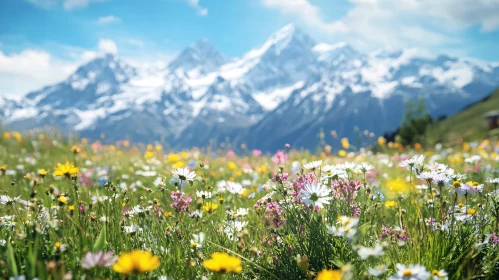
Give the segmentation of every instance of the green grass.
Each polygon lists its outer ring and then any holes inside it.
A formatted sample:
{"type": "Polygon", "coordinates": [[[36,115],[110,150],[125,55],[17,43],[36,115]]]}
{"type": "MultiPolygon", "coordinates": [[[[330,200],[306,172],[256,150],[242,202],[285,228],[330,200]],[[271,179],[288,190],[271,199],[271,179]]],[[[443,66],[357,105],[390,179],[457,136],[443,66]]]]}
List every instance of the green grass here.
{"type": "Polygon", "coordinates": [[[22,275],[27,279],[152,279],[264,280],[289,279],[305,280],[324,279],[383,279],[408,273],[405,265],[416,264],[423,266],[413,271],[420,275],[410,279],[429,279],[433,270],[445,270],[448,276],[437,279],[499,279],[499,200],[498,183],[487,183],[487,179],[497,178],[499,155],[493,152],[498,142],[490,141],[484,145],[425,152],[438,156],[412,161],[413,169],[400,167],[400,162],[421,152],[383,144],[376,153],[349,150],[345,157],[288,150],[276,162],[271,155],[256,155],[249,151],[237,156],[222,149],[208,153],[195,149],[174,153],[157,145],[144,146],[123,142],[111,146],[80,139],[75,142],[48,134],[24,134],[0,131],[0,280],[22,275]],[[115,266],[109,267],[115,260],[96,266],[87,258],[106,252],[120,257],[115,266]],[[429,176],[445,177],[453,183],[435,184],[429,176]],[[370,269],[382,264],[386,271],[373,273],[370,269]],[[66,169],[56,163],[66,162],[79,168],[66,169]],[[193,174],[177,169],[185,165],[193,174]],[[175,180],[172,171],[180,172],[175,180]],[[466,179],[458,177],[457,173],[466,175],[466,179]],[[473,155],[482,155],[478,162],[473,155]]]}
{"type": "Polygon", "coordinates": [[[455,115],[441,121],[436,122],[427,132],[427,137],[429,144],[442,143],[454,143],[461,138],[465,141],[470,141],[481,140],[490,137],[497,137],[499,131],[495,130],[492,131],[487,128],[486,122],[483,117],[484,113],[495,110],[499,110],[499,89],[492,93],[487,99],[480,101],[465,109],[455,115]]]}

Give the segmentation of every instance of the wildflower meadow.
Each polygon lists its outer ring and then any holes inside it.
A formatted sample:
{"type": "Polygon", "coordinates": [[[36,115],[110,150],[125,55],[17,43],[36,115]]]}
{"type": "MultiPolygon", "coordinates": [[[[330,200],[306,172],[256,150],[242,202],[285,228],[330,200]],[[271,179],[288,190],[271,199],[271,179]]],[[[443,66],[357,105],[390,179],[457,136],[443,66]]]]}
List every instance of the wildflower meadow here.
{"type": "Polygon", "coordinates": [[[379,138],[376,145],[369,148],[357,148],[346,139],[331,139],[343,147],[339,152],[326,145],[313,152],[298,151],[284,144],[281,150],[270,153],[247,149],[244,145],[235,149],[197,149],[175,151],[155,143],[143,144],[120,141],[111,145],[82,139],[64,138],[54,134],[23,134],[4,130],[0,137],[0,278],[5,279],[379,279],[499,279],[499,143],[494,141],[468,142],[458,141],[450,146],[439,144],[429,147],[418,144],[408,147],[379,138]]]}

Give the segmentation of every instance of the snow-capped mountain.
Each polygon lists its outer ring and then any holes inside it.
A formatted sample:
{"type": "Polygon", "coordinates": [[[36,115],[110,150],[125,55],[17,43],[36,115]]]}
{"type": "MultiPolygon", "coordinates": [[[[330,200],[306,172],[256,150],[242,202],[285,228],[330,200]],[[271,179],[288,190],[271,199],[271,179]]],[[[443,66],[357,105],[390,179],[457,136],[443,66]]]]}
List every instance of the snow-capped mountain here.
{"type": "Polygon", "coordinates": [[[400,125],[406,101],[420,97],[424,98],[432,115],[437,116],[453,114],[465,106],[485,96],[499,85],[499,65],[478,63],[463,59],[453,58],[444,55],[433,58],[420,57],[415,49],[400,50],[382,49],[369,54],[362,54],[346,43],[329,44],[318,43],[293,25],[287,25],[273,35],[262,45],[237,58],[228,59],[206,40],[199,41],[189,46],[166,66],[145,69],[133,67],[116,56],[104,55],[82,66],[64,81],[28,94],[21,100],[0,99],[0,114],[4,124],[14,129],[23,130],[49,125],[67,131],[76,131],[82,136],[96,138],[104,132],[110,140],[126,139],[145,142],[161,141],[178,148],[207,145],[224,141],[243,142],[250,147],[272,150],[282,147],[283,143],[289,143],[296,147],[314,148],[318,141],[317,134],[322,130],[327,131],[336,130],[341,136],[350,137],[354,134],[353,127],[381,134],[400,125]]]}
{"type": "Polygon", "coordinates": [[[221,66],[228,62],[228,61],[212,44],[205,39],[199,41],[194,43],[188,47],[178,56],[169,64],[169,69],[173,71],[177,69],[181,69],[188,72],[190,71],[194,71],[198,73],[204,74],[215,71],[221,66]]]}

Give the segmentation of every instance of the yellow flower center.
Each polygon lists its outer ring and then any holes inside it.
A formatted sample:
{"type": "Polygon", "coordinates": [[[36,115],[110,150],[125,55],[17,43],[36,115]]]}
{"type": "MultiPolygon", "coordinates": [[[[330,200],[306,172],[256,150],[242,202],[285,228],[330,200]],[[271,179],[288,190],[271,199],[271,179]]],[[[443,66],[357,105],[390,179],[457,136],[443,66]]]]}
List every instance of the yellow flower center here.
{"type": "Polygon", "coordinates": [[[405,277],[409,277],[413,275],[412,271],[410,269],[406,269],[403,273],[404,278],[405,277]]]}
{"type": "Polygon", "coordinates": [[[472,215],[474,215],[476,212],[476,210],[471,208],[467,210],[467,214],[472,215]]]}

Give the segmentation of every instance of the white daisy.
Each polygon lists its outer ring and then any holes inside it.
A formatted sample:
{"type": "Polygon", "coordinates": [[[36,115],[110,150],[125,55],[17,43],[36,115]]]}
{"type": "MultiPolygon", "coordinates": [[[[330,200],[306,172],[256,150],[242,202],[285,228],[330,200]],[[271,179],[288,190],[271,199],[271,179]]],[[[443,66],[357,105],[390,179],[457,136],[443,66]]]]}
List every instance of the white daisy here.
{"type": "Polygon", "coordinates": [[[131,233],[140,232],[144,230],[140,227],[134,224],[130,225],[132,226],[123,226],[123,230],[127,233],[133,234],[131,233]]]}
{"type": "Polygon", "coordinates": [[[226,222],[226,225],[223,230],[227,235],[229,239],[233,240],[237,240],[236,235],[244,229],[248,224],[246,221],[242,222],[238,220],[233,220],[226,222]]]}
{"type": "Polygon", "coordinates": [[[440,173],[441,174],[436,174],[433,178],[433,183],[439,186],[443,186],[448,183],[450,179],[446,174],[440,173]]]}
{"type": "Polygon", "coordinates": [[[487,179],[486,182],[492,184],[499,184],[499,178],[496,178],[492,179],[487,179]]]}
{"type": "Polygon", "coordinates": [[[196,178],[196,174],[193,172],[192,172],[187,168],[178,168],[171,173],[173,173],[173,177],[179,180],[184,181],[192,181],[196,178]]]}
{"type": "Polygon", "coordinates": [[[11,204],[16,202],[20,200],[20,196],[15,197],[11,197],[6,195],[1,195],[0,198],[0,204],[11,204]]]}
{"type": "Polygon", "coordinates": [[[198,233],[200,234],[193,234],[193,239],[191,241],[191,247],[194,248],[201,248],[203,243],[205,239],[205,234],[202,232],[198,233]]]}
{"type": "Polygon", "coordinates": [[[418,178],[425,181],[431,181],[436,177],[434,176],[438,175],[433,172],[430,172],[426,171],[424,172],[423,172],[416,176],[418,178]]]}
{"type": "Polygon", "coordinates": [[[467,163],[472,164],[477,162],[481,160],[481,156],[477,155],[472,155],[474,156],[469,157],[464,160],[467,163]]]}
{"type": "Polygon", "coordinates": [[[346,171],[342,168],[336,165],[327,165],[323,167],[322,178],[320,179],[327,180],[328,178],[332,178],[336,177],[340,179],[344,179],[348,178],[348,175],[346,171]]]}
{"type": "Polygon", "coordinates": [[[240,208],[235,211],[228,211],[228,214],[233,217],[243,217],[247,215],[248,215],[249,212],[247,208],[240,208]]]}
{"type": "Polygon", "coordinates": [[[378,243],[375,244],[377,245],[373,248],[366,247],[360,246],[360,247],[357,252],[361,259],[364,260],[365,260],[372,256],[373,257],[380,257],[384,255],[383,247],[378,243]]]}
{"type": "Polygon", "coordinates": [[[448,273],[444,271],[446,270],[440,269],[442,270],[432,270],[433,280],[447,280],[448,278],[448,273]]]}
{"type": "Polygon", "coordinates": [[[401,167],[407,168],[407,170],[411,170],[415,168],[415,167],[419,167],[423,162],[425,158],[425,156],[424,155],[420,155],[418,156],[416,155],[411,158],[403,161],[398,165],[401,167]]]}
{"type": "Polygon", "coordinates": [[[345,170],[346,171],[355,171],[357,167],[357,164],[355,163],[350,162],[346,162],[344,163],[339,165],[339,167],[345,170]]]}
{"type": "Polygon", "coordinates": [[[375,168],[373,167],[375,166],[365,163],[360,163],[356,168],[358,173],[365,173],[375,168]]]}
{"type": "Polygon", "coordinates": [[[368,273],[373,276],[378,277],[379,277],[384,274],[387,270],[387,269],[386,265],[382,264],[375,267],[371,268],[368,269],[368,273]]]}
{"type": "Polygon", "coordinates": [[[192,218],[201,219],[203,216],[203,211],[197,210],[193,211],[190,214],[190,215],[192,218]]]}
{"type": "Polygon", "coordinates": [[[337,226],[326,226],[328,229],[330,234],[333,234],[337,236],[344,236],[350,239],[354,237],[356,232],[356,227],[359,221],[359,219],[346,216],[339,216],[337,222],[337,226]]]}
{"type": "Polygon", "coordinates": [[[227,191],[233,194],[242,194],[243,190],[244,190],[243,186],[239,183],[235,182],[229,182],[231,181],[227,182],[226,183],[226,187],[227,191]]]}
{"type": "Polygon", "coordinates": [[[397,273],[389,278],[391,280],[428,280],[428,279],[431,275],[426,269],[425,267],[418,264],[410,264],[408,267],[400,263],[396,265],[397,271],[397,273]]]}
{"type": "Polygon", "coordinates": [[[223,180],[218,182],[217,183],[218,192],[220,193],[225,193],[227,190],[227,182],[223,180]]]}
{"type": "Polygon", "coordinates": [[[314,161],[304,164],[304,168],[311,170],[314,170],[318,168],[322,165],[322,160],[317,160],[319,161],[314,161]]]}
{"type": "Polygon", "coordinates": [[[196,196],[199,198],[208,199],[212,198],[212,192],[204,191],[196,191],[196,196]]]}
{"type": "Polygon", "coordinates": [[[303,190],[299,195],[303,202],[308,206],[316,206],[320,208],[324,208],[324,204],[329,204],[329,200],[331,200],[330,191],[326,186],[319,183],[306,183],[303,190]]]}

